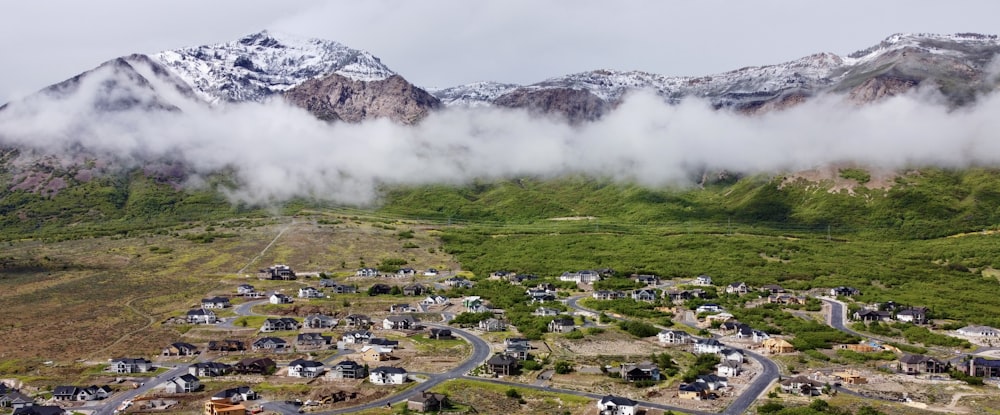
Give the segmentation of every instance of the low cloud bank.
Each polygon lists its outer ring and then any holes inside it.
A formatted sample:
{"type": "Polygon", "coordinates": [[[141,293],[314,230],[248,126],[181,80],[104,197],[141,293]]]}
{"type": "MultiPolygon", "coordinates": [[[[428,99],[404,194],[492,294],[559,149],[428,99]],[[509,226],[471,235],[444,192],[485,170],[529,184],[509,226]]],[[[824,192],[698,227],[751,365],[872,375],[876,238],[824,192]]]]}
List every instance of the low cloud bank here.
{"type": "MultiPolygon", "coordinates": [[[[982,97],[978,105],[950,110],[930,93],[915,92],[859,107],[836,96],[821,97],[785,110],[752,117],[713,109],[704,101],[690,100],[672,107],[648,91],[631,94],[615,111],[596,122],[572,126],[558,120],[507,109],[450,109],[433,113],[416,126],[401,126],[381,119],[357,124],[321,122],[305,111],[279,101],[215,108],[185,104],[182,111],[135,109],[108,112],[92,110],[94,99],[104,92],[97,86],[84,86],[70,100],[37,98],[13,105],[0,113],[0,144],[24,146],[58,154],[86,149],[96,154],[110,155],[138,167],[149,160],[168,159],[185,163],[195,177],[223,169],[232,170],[242,186],[229,195],[240,202],[265,203],[303,196],[359,205],[375,202],[379,184],[463,183],[476,178],[501,178],[521,175],[552,176],[571,173],[613,178],[653,186],[690,184],[690,178],[706,169],[752,173],[802,170],[833,163],[851,162],[890,169],[914,165],[957,167],[972,165],[1000,165],[1000,98],[994,95],[982,97]]],[[[157,98],[142,91],[132,91],[142,103],[157,98]]]]}

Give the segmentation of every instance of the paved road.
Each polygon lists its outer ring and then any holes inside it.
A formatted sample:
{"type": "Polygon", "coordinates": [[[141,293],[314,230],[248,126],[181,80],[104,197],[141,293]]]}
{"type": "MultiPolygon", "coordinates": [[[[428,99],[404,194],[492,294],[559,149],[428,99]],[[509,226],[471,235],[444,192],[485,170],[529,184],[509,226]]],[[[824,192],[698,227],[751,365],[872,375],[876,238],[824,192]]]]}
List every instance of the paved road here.
{"type": "MultiPolygon", "coordinates": [[[[773,382],[779,378],[779,369],[776,364],[765,356],[743,349],[745,354],[760,363],[762,367],[762,371],[757,374],[741,395],[734,399],[732,403],[721,413],[723,414],[743,414],[763,392],[769,389],[773,382]]],[[[566,303],[569,307],[584,312],[597,313],[593,310],[588,309],[577,304],[577,300],[583,296],[575,296],[567,299],[566,303]]],[[[695,414],[700,412],[687,410],[683,408],[669,408],[655,404],[642,402],[641,404],[648,407],[666,409],[695,414]]],[[[663,326],[654,325],[661,329],[665,329],[663,326]]],[[[616,317],[609,316],[611,319],[616,317]]],[[[592,396],[590,395],[580,395],[583,396],[592,396]]]]}
{"type": "MultiPolygon", "coordinates": [[[[424,323],[425,326],[434,327],[449,328],[453,334],[461,337],[470,343],[473,348],[472,355],[460,365],[442,374],[426,374],[428,379],[416,387],[412,387],[401,393],[360,405],[335,410],[316,412],[310,412],[310,414],[323,415],[329,415],[351,413],[371,409],[406,400],[445,381],[463,376],[470,371],[484,362],[491,355],[491,347],[481,338],[465,330],[432,323],[424,323]]],[[[265,409],[286,414],[294,414],[298,412],[298,407],[280,402],[270,402],[263,404],[265,409]]]]}
{"type": "Polygon", "coordinates": [[[866,335],[852,330],[845,325],[846,317],[846,308],[845,304],[839,301],[822,297],[817,297],[830,307],[830,314],[828,317],[828,324],[832,327],[840,331],[863,338],[872,337],[870,334],[866,335]]]}
{"type": "Polygon", "coordinates": [[[87,406],[81,407],[76,409],[94,409],[93,415],[112,415],[116,409],[126,400],[131,400],[142,394],[149,392],[174,376],[178,376],[187,372],[188,364],[173,367],[168,371],[144,381],[142,385],[138,388],[118,393],[107,399],[100,402],[100,406],[91,407],[87,406]]]}

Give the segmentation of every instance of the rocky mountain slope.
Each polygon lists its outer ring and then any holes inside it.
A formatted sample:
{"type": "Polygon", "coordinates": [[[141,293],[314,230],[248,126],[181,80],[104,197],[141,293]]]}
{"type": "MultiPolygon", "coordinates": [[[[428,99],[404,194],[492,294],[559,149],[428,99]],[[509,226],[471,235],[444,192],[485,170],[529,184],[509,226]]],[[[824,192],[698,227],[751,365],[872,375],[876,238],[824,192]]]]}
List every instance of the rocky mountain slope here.
{"type": "Polygon", "coordinates": [[[594,119],[616,105],[628,91],[640,89],[653,90],[667,102],[676,103],[687,98],[707,99],[715,107],[750,112],[784,107],[824,93],[846,94],[857,102],[869,102],[928,84],[939,90],[955,106],[973,101],[977,93],[993,90],[998,83],[991,64],[1000,52],[1000,41],[993,35],[966,34],[946,35],[922,34],[896,34],[872,47],[844,56],[827,53],[820,53],[777,65],[747,67],[715,75],[692,77],[667,76],[639,71],[598,70],[556,77],[533,84],[521,86],[486,82],[459,86],[431,91],[447,106],[473,106],[526,107],[558,112],[573,120],[594,119]],[[577,91],[571,95],[564,91],[577,91]]]}

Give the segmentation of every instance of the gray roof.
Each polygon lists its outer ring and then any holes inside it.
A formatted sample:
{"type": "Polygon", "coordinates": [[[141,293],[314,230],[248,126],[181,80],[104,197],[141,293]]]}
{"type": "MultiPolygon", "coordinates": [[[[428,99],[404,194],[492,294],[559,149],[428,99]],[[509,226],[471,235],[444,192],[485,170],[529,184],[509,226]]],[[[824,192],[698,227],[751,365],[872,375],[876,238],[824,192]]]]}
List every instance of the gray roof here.
{"type": "Polygon", "coordinates": [[[373,373],[398,374],[406,374],[407,372],[405,369],[396,367],[382,366],[384,367],[379,367],[370,371],[373,373]]]}
{"type": "Polygon", "coordinates": [[[611,403],[618,406],[636,406],[637,402],[632,400],[628,398],[617,396],[611,395],[607,395],[602,397],[600,401],[601,404],[611,403]]]}

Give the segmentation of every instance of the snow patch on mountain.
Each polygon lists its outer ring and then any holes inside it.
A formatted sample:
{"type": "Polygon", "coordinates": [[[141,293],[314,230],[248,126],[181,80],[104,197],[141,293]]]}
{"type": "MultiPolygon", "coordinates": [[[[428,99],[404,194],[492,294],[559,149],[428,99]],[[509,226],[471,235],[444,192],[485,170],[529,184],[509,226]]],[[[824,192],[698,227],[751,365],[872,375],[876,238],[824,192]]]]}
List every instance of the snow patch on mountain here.
{"type": "Polygon", "coordinates": [[[299,37],[263,31],[226,43],[185,48],[158,53],[150,57],[173,71],[194,89],[201,98],[211,103],[226,102],[261,101],[274,94],[286,91],[310,79],[336,73],[354,80],[363,81],[383,80],[396,74],[368,52],[351,48],[336,42],[319,39],[299,37]]]}

